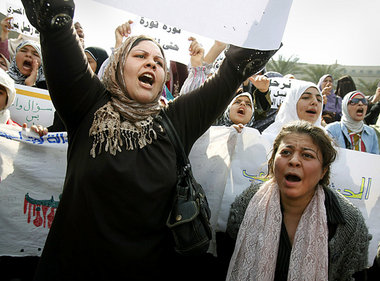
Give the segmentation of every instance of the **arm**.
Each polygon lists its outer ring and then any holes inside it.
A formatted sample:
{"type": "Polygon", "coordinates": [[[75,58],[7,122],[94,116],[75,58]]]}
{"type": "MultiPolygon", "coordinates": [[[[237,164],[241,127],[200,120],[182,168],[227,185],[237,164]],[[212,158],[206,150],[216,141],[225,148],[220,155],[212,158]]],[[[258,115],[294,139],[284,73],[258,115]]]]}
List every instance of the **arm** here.
{"type": "Polygon", "coordinates": [[[225,43],[215,40],[214,44],[213,45],[207,53],[205,57],[204,58],[204,62],[207,64],[212,64],[220,54],[226,47],[227,46],[225,43]]]}
{"type": "Polygon", "coordinates": [[[189,47],[190,57],[190,64],[191,64],[188,76],[184,82],[180,91],[180,95],[186,94],[199,87],[204,83],[207,78],[207,67],[203,66],[204,50],[194,37],[190,37],[189,40],[191,43],[189,47]]]}
{"type": "Polygon", "coordinates": [[[49,90],[54,106],[65,123],[69,131],[71,127],[77,126],[80,120],[98,100],[101,94],[105,95],[104,88],[98,78],[93,74],[88,66],[87,60],[79,41],[73,26],[72,19],[74,12],[74,4],[72,1],[50,2],[50,6],[46,6],[39,1],[32,1],[22,0],[28,18],[31,24],[39,30],[46,79],[49,86],[49,90]],[[59,15],[53,24],[52,19],[59,15]]]}
{"type": "Polygon", "coordinates": [[[10,22],[13,17],[5,17],[1,22],[1,34],[0,49],[0,53],[2,53],[10,62],[10,56],[8,48],[8,37],[9,31],[11,28],[11,24],[10,22]]]}
{"type": "Polygon", "coordinates": [[[269,59],[278,50],[263,51],[238,47],[231,45],[226,53],[226,56],[217,73],[213,76],[205,81],[203,85],[190,93],[179,97],[168,107],[168,114],[172,121],[184,145],[185,151],[188,153],[196,139],[203,134],[222,113],[226,108],[238,89],[242,82],[250,76],[262,69],[269,59]]]}

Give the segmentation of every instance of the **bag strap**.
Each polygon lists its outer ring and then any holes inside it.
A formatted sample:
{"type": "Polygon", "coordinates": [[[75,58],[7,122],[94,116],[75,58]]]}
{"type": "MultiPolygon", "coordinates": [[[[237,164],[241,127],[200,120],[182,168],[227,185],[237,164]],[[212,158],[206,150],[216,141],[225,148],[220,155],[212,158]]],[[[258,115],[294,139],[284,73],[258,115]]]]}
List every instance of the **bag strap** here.
{"type": "Polygon", "coordinates": [[[191,167],[189,160],[183,148],[183,146],[174,126],[164,110],[161,110],[160,114],[161,118],[159,118],[159,122],[163,125],[168,136],[175,149],[177,157],[178,168],[178,170],[181,165],[183,167],[184,171],[188,170],[189,171],[191,167]]]}

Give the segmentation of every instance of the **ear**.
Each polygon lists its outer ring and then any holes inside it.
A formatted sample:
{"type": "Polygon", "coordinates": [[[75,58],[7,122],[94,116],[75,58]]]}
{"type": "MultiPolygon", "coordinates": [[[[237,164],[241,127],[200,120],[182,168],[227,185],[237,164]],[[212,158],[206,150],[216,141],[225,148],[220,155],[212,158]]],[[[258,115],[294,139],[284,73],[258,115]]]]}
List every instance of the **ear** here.
{"type": "Polygon", "coordinates": [[[322,180],[326,173],[328,169],[329,168],[325,167],[322,172],[322,174],[320,180],[322,180]]]}

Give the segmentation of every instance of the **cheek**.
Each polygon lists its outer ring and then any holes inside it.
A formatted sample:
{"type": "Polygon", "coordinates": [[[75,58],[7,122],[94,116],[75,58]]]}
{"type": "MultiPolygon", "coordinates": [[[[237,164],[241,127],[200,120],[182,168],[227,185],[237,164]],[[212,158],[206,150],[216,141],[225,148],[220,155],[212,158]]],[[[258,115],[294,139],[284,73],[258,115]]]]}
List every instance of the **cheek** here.
{"type": "Polygon", "coordinates": [[[22,66],[24,59],[24,55],[21,53],[17,53],[15,59],[17,67],[20,68],[22,66]]]}

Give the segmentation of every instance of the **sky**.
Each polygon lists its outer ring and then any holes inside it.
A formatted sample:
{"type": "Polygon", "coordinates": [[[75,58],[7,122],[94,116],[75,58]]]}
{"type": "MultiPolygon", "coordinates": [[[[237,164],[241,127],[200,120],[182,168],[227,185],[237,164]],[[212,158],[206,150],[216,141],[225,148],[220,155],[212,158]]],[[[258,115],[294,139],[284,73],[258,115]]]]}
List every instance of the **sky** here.
{"type": "MultiPolygon", "coordinates": [[[[274,57],[281,55],[287,58],[291,56],[299,58],[299,62],[315,64],[334,64],[349,65],[380,66],[380,16],[380,0],[293,0],[283,38],[283,46],[274,57]]],[[[117,26],[128,20],[128,13],[101,4],[90,0],[77,0],[74,19],[80,22],[84,29],[86,46],[100,46],[109,52],[114,43],[114,31],[117,26]]],[[[213,38],[203,44],[206,50],[212,44],[213,38]]],[[[235,20],[239,20],[238,15],[235,20]]]]}
{"type": "MultiPolygon", "coordinates": [[[[287,58],[291,56],[298,57],[300,62],[315,64],[332,64],[336,62],[342,65],[363,65],[380,66],[380,0],[293,0],[283,38],[283,46],[275,56],[281,55],[287,58]]],[[[103,36],[98,34],[96,28],[92,28],[89,22],[94,20],[97,8],[98,3],[87,4],[90,0],[75,1],[77,8],[75,17],[84,25],[86,37],[86,44],[101,46],[109,50],[108,39],[103,41],[103,36]]],[[[111,21],[115,23],[109,28],[111,35],[109,40],[113,41],[113,29],[125,19],[120,19],[119,23],[114,21],[119,17],[114,13],[110,15],[104,15],[103,18],[97,19],[99,24],[111,26],[111,21]]]]}

